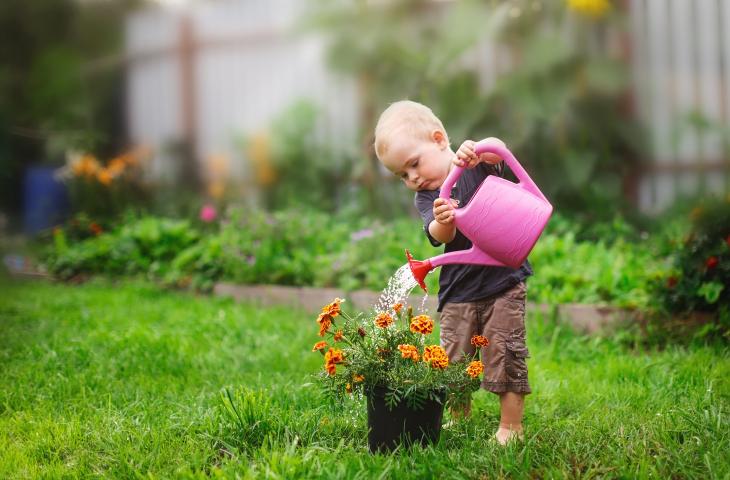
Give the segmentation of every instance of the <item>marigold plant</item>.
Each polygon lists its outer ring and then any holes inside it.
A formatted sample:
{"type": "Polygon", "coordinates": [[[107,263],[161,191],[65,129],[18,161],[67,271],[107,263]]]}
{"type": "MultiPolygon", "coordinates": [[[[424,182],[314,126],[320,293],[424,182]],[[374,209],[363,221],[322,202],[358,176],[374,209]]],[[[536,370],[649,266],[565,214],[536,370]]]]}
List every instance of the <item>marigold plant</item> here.
{"type": "Polygon", "coordinates": [[[376,387],[385,387],[388,392],[386,398],[409,401],[417,406],[426,398],[435,398],[447,393],[448,401],[458,401],[479,387],[479,373],[474,365],[475,357],[466,357],[458,362],[451,363],[444,349],[438,345],[438,338],[430,338],[434,330],[434,322],[427,314],[413,315],[413,308],[398,303],[383,311],[351,315],[342,310],[343,299],[337,299],[325,306],[317,317],[318,335],[326,338],[314,344],[313,350],[323,355],[324,363],[319,375],[326,392],[334,398],[351,397],[356,398],[367,394],[376,387]]]}

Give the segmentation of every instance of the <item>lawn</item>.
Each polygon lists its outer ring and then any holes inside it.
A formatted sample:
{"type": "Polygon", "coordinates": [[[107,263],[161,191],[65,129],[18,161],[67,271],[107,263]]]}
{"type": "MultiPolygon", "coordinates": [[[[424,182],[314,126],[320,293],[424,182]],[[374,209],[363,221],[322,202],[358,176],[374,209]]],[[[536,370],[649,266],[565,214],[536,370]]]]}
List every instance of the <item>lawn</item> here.
{"type": "Polygon", "coordinates": [[[482,391],[476,395],[474,417],[444,432],[438,446],[381,456],[367,453],[365,406],[357,402],[333,407],[326,405],[310,376],[321,368],[321,357],[310,350],[317,338],[313,315],[285,308],[258,308],[222,299],[167,292],[149,284],[94,282],[81,286],[0,281],[0,478],[107,476],[112,478],[153,477],[381,478],[596,478],[730,478],[730,351],[720,346],[671,347],[660,351],[632,350],[612,340],[578,336],[552,322],[530,315],[528,322],[529,366],[533,392],[526,401],[526,442],[503,449],[487,442],[498,423],[498,397],[482,391]]]}

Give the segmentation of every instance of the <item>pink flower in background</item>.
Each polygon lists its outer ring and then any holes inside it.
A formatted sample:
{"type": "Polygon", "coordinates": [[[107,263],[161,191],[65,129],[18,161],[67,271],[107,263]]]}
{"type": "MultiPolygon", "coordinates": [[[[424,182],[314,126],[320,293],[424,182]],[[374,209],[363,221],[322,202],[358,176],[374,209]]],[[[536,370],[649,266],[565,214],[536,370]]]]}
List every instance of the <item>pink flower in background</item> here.
{"type": "Polygon", "coordinates": [[[359,242],[360,241],[364,239],[372,237],[374,235],[374,231],[371,229],[367,228],[351,233],[350,238],[353,243],[359,242]]]}
{"type": "Polygon", "coordinates": [[[217,212],[214,206],[209,204],[206,204],[201,208],[200,213],[200,219],[205,222],[209,223],[215,220],[217,216],[217,212]]]}

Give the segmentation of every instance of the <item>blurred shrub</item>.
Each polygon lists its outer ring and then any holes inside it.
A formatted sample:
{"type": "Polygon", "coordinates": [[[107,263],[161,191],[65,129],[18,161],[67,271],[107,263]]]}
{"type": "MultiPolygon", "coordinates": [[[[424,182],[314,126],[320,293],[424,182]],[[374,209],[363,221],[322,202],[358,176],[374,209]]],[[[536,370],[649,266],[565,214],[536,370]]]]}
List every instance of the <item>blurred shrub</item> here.
{"type": "MultiPolygon", "coordinates": [[[[682,238],[675,237],[669,239],[669,247],[672,251],[671,266],[659,280],[656,285],[658,294],[667,310],[673,313],[684,313],[696,311],[719,313],[727,323],[730,317],[730,196],[724,199],[707,199],[692,210],[690,229],[682,238]]],[[[730,332],[730,322],[726,326],[730,332]]]]}
{"type": "Polygon", "coordinates": [[[347,191],[353,186],[352,172],[356,159],[342,150],[338,151],[324,141],[318,128],[319,109],[309,101],[302,100],[294,103],[276,117],[272,123],[269,134],[257,134],[243,140],[242,145],[252,166],[255,181],[262,195],[262,206],[269,210],[278,210],[298,206],[303,204],[322,211],[334,211],[344,202],[347,191]]]}
{"type": "MultiPolygon", "coordinates": [[[[71,241],[72,226],[56,229],[53,244],[48,246],[47,265],[50,271],[61,278],[71,278],[79,274],[100,273],[115,275],[142,274],[172,286],[209,290],[218,279],[247,284],[272,284],[382,290],[394,272],[405,263],[404,248],[410,249],[416,258],[423,259],[436,255],[441,251],[430,246],[422,232],[419,220],[403,219],[385,223],[364,217],[344,214],[332,215],[308,209],[291,209],[272,213],[231,208],[222,220],[209,224],[154,217],[128,215],[121,225],[90,238],[71,241]]],[[[577,302],[600,303],[642,308],[651,305],[650,282],[662,273],[664,265],[655,261],[656,242],[632,242],[619,236],[608,241],[591,242],[577,240],[575,224],[556,214],[530,257],[536,273],[530,280],[530,300],[551,303],[577,302]]],[[[429,292],[437,292],[438,272],[427,277],[429,292]]]]}
{"type": "Polygon", "coordinates": [[[329,38],[331,64],[358,77],[365,106],[364,127],[374,129],[377,114],[392,101],[408,98],[428,104],[442,120],[454,146],[467,138],[478,139],[493,135],[503,138],[547,195],[561,211],[586,211],[590,221],[612,219],[617,211],[629,211],[623,201],[623,184],[641,156],[641,130],[622,108],[629,81],[627,60],[611,48],[627,24],[623,11],[606,2],[536,2],[532,0],[441,2],[422,0],[403,0],[371,3],[324,1],[314,3],[310,24],[329,38]],[[487,89],[472,63],[481,41],[488,40],[499,76],[487,89]],[[505,73],[505,62],[511,66],[505,73]]]}

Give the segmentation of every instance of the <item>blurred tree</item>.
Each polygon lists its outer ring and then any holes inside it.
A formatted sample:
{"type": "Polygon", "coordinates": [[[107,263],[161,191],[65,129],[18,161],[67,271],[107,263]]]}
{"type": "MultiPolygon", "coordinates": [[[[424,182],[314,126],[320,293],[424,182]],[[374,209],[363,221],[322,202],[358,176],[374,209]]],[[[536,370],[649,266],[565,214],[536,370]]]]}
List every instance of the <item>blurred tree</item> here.
{"type": "Polygon", "coordinates": [[[408,0],[377,2],[331,0],[315,2],[309,25],[326,33],[330,40],[330,57],[333,67],[356,74],[360,80],[365,113],[362,120],[370,142],[377,114],[389,103],[407,97],[427,104],[441,117],[455,146],[465,138],[503,137],[558,208],[584,212],[591,218],[611,218],[623,203],[623,184],[640,155],[640,131],[625,109],[628,80],[626,59],[609,45],[623,34],[624,17],[606,1],[579,2],[558,0],[531,0],[436,2],[428,0],[408,0]],[[500,75],[491,90],[483,91],[475,68],[468,63],[466,55],[485,37],[505,53],[513,67],[500,75]]]}
{"type": "Polygon", "coordinates": [[[93,62],[118,53],[121,49],[124,15],[131,9],[143,4],[145,0],[2,0],[0,8],[0,210],[18,211],[21,185],[18,180],[26,166],[32,163],[61,161],[63,150],[70,147],[115,151],[121,142],[121,89],[123,78],[114,62],[107,68],[92,68],[93,62]]]}

